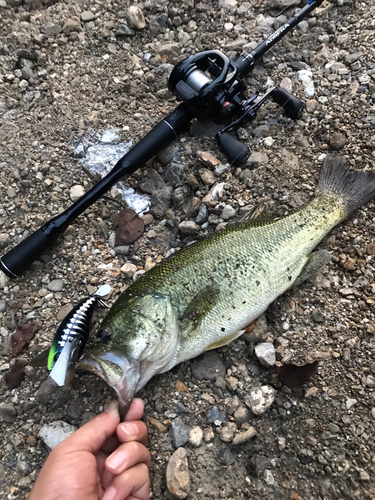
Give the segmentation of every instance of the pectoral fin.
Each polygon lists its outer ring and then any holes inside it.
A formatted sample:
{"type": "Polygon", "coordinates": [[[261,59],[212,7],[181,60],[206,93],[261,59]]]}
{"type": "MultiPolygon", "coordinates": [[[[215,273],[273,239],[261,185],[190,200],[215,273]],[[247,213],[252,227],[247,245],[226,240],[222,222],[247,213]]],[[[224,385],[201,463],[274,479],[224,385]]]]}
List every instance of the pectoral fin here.
{"type": "Polygon", "coordinates": [[[215,283],[212,283],[203,288],[201,291],[197,293],[185,310],[183,315],[183,319],[187,319],[193,322],[197,325],[211,310],[217,302],[219,296],[220,290],[219,286],[215,283]]]}
{"type": "Polygon", "coordinates": [[[331,261],[331,257],[328,251],[324,250],[320,250],[309,255],[308,260],[303,269],[301,273],[297,278],[292,287],[299,285],[309,279],[318,272],[319,269],[331,261]]]}

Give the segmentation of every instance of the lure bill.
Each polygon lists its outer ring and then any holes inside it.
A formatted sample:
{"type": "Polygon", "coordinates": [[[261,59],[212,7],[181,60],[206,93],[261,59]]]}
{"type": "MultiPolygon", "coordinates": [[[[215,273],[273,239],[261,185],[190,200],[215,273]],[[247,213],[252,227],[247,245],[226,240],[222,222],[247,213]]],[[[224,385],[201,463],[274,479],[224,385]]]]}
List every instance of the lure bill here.
{"type": "Polygon", "coordinates": [[[58,328],[50,349],[48,359],[48,368],[51,372],[50,377],[54,380],[57,385],[62,386],[71,381],[74,375],[76,363],[83,353],[86,344],[89,337],[90,323],[95,308],[99,303],[103,304],[101,298],[109,294],[112,289],[109,285],[104,285],[99,288],[95,294],[80,301],[64,319],[58,328]]]}

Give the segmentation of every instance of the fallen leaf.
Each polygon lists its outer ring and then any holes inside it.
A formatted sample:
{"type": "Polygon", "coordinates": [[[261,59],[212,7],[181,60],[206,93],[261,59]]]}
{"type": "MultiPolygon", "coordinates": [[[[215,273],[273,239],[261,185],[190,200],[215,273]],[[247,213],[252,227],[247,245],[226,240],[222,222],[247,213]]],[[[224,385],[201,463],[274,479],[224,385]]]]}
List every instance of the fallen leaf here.
{"type": "Polygon", "coordinates": [[[143,234],[144,230],[144,223],[142,219],[138,216],[134,210],[126,208],[118,213],[114,220],[115,234],[116,235],[115,242],[115,246],[120,246],[129,244],[133,242],[137,239],[143,234]]]}
{"type": "Polygon", "coordinates": [[[308,363],[302,366],[298,366],[294,364],[286,364],[280,367],[278,374],[278,378],[281,383],[286,386],[290,388],[296,388],[300,387],[304,384],[318,371],[319,361],[315,361],[312,363],[308,363]]]}
{"type": "Polygon", "coordinates": [[[29,322],[30,323],[20,324],[18,327],[17,331],[12,335],[11,340],[12,349],[14,354],[16,355],[20,354],[24,347],[28,345],[33,338],[39,327],[35,323],[29,322]]]}
{"type": "Polygon", "coordinates": [[[25,375],[25,368],[23,363],[20,359],[16,359],[13,365],[10,369],[4,376],[6,384],[9,389],[14,389],[20,386],[20,385],[24,379],[25,375]]]}

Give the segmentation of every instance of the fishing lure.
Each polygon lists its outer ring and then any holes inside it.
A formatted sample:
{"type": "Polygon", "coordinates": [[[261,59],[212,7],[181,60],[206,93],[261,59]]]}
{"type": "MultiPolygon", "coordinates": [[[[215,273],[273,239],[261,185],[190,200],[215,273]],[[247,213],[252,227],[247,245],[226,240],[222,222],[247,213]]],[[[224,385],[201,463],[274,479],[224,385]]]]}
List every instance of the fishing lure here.
{"type": "Polygon", "coordinates": [[[113,289],[108,285],[104,285],[99,288],[95,294],[80,301],[64,319],[57,330],[50,349],[48,359],[48,369],[51,370],[50,376],[59,386],[63,386],[72,380],[75,370],[75,364],[83,353],[86,344],[89,337],[90,323],[94,310],[98,303],[105,305],[101,299],[113,289]]]}

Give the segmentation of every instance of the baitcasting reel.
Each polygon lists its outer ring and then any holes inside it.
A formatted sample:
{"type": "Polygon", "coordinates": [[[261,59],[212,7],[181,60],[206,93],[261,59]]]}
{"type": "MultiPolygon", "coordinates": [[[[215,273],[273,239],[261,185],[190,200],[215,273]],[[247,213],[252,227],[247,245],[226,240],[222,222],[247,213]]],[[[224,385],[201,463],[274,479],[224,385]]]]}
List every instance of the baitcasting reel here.
{"type": "Polygon", "coordinates": [[[184,60],[177,64],[169,77],[169,88],[186,106],[193,116],[199,119],[205,119],[209,118],[221,122],[228,123],[216,136],[217,142],[231,164],[238,165],[248,157],[249,149],[230,133],[235,131],[246,123],[254,119],[259,108],[270,97],[283,108],[287,115],[292,118],[298,118],[304,107],[304,103],[284,89],[275,87],[269,90],[262,96],[257,92],[247,99],[244,93],[246,86],[241,77],[249,72],[249,67],[255,60],[253,55],[243,53],[237,59],[233,61],[220,51],[213,50],[199,53],[184,60]]]}

